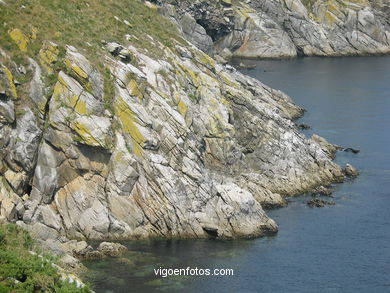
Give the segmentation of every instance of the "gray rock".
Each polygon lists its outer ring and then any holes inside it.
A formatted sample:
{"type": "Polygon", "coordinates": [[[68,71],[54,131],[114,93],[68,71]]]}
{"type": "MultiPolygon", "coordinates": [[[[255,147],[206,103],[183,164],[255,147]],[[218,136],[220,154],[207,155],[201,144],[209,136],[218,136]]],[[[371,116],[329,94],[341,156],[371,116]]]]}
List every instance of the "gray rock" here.
{"type": "Polygon", "coordinates": [[[200,25],[196,21],[190,14],[186,13],[180,17],[179,22],[180,26],[182,30],[183,34],[186,38],[189,41],[205,52],[211,54],[212,50],[213,42],[211,37],[207,34],[205,29],[200,25]]]}
{"type": "Polygon", "coordinates": [[[11,151],[10,156],[10,160],[16,162],[23,167],[24,170],[28,173],[32,172],[36,162],[37,156],[38,147],[40,139],[42,132],[38,125],[36,117],[30,109],[24,106],[23,110],[23,114],[17,121],[16,125],[16,129],[13,133],[10,143],[10,147],[11,151]]]}
{"type": "Polygon", "coordinates": [[[74,257],[68,254],[64,254],[59,260],[59,261],[61,265],[62,266],[66,268],[76,269],[77,268],[80,266],[80,261],[74,257]]]}
{"type": "Polygon", "coordinates": [[[34,103],[39,111],[41,115],[40,118],[43,118],[46,104],[47,102],[47,97],[45,96],[44,85],[41,79],[42,75],[42,71],[40,67],[36,61],[29,57],[30,69],[33,73],[33,77],[30,84],[29,95],[31,99],[34,103]]]}
{"type": "Polygon", "coordinates": [[[127,248],[123,245],[119,243],[105,242],[101,242],[103,243],[100,243],[97,249],[97,251],[101,252],[103,255],[108,256],[115,257],[119,256],[127,251],[127,248]]]}
{"type": "MultiPolygon", "coordinates": [[[[378,5],[373,2],[350,2],[342,3],[338,1],[334,1],[330,4],[321,0],[310,2],[295,0],[276,1],[272,0],[259,0],[244,2],[233,2],[231,7],[223,7],[216,2],[199,0],[195,1],[181,1],[169,10],[177,11],[170,16],[177,20],[179,15],[186,13],[192,17],[198,24],[197,31],[202,31],[202,40],[208,36],[212,38],[215,53],[223,57],[220,52],[226,47],[233,52],[234,56],[248,58],[275,58],[292,57],[299,55],[337,56],[350,55],[384,54],[390,52],[390,45],[389,41],[390,29],[388,18],[387,5],[378,5]]],[[[211,54],[212,50],[204,46],[199,37],[193,38],[194,34],[184,33],[185,37],[196,45],[202,50],[211,54]]],[[[179,22],[183,28],[190,23],[187,19],[183,25],[179,22]]],[[[165,8],[168,4],[161,3],[165,8]]]]}
{"type": "Polygon", "coordinates": [[[117,43],[114,42],[110,42],[106,44],[106,48],[108,51],[109,52],[113,55],[118,55],[119,53],[123,48],[123,46],[117,43]]]}
{"type": "MultiPolygon", "coordinates": [[[[105,256],[105,249],[93,250],[84,242],[69,242],[66,238],[83,240],[134,239],[153,237],[166,237],[205,238],[210,236],[222,238],[255,237],[277,232],[277,223],[268,217],[262,207],[274,207],[286,205],[285,197],[301,194],[343,180],[345,176],[341,168],[332,161],[333,146],[319,137],[308,139],[299,132],[293,120],[303,115],[303,109],[293,104],[290,97],[240,73],[231,66],[223,66],[194,46],[176,43],[174,48],[167,48],[162,43],[154,42],[160,54],[158,59],[143,48],[127,47],[128,53],[137,60],[136,65],[124,62],[108,53],[101,60],[112,75],[112,96],[110,107],[104,107],[101,77],[94,65],[74,47],[67,46],[66,61],[67,73],[61,71],[48,105],[44,107],[45,127],[39,125],[30,112],[16,119],[16,126],[7,124],[0,128],[1,137],[0,168],[2,186],[1,216],[15,220],[21,217],[30,231],[55,251],[90,258],[105,256]],[[34,123],[42,130],[41,142],[36,144],[37,131],[34,123]],[[29,192],[29,196],[22,199],[14,192],[29,192]],[[19,131],[22,142],[17,142],[12,137],[19,131]]],[[[219,38],[228,38],[238,26],[254,26],[254,30],[271,31],[270,42],[280,42],[284,37],[281,24],[271,16],[260,17],[247,6],[252,21],[235,23],[234,1],[232,7],[201,1],[192,4],[195,12],[191,17],[196,21],[204,20],[204,30],[219,38]],[[201,15],[210,4],[217,10],[205,18],[201,15]],[[275,38],[280,33],[283,38],[275,38]]],[[[31,112],[39,112],[39,68],[35,66],[35,92],[31,112]]],[[[299,3],[289,3],[301,21],[307,20],[299,3]]],[[[230,52],[225,48],[220,53],[230,57],[238,48],[230,52]]],[[[248,40],[254,46],[259,40],[252,34],[248,40]]],[[[7,98],[12,84],[8,79],[7,98]]],[[[188,11],[184,5],[176,11],[188,11]]]]}
{"type": "Polygon", "coordinates": [[[358,176],[359,174],[359,173],[356,168],[355,168],[351,165],[350,164],[346,164],[346,165],[343,171],[344,171],[345,175],[348,177],[353,178],[358,176]]]}
{"type": "Polygon", "coordinates": [[[313,199],[309,201],[308,200],[307,205],[310,207],[325,207],[327,205],[335,205],[335,203],[331,201],[327,201],[320,199],[313,199]]]}
{"type": "Polygon", "coordinates": [[[93,67],[87,59],[81,54],[77,50],[77,49],[71,46],[67,46],[67,49],[65,59],[69,60],[70,66],[70,70],[75,78],[83,85],[90,83],[92,90],[92,94],[100,103],[103,99],[104,91],[104,82],[102,77],[99,71],[93,67]]]}
{"type": "Polygon", "coordinates": [[[325,139],[315,134],[313,134],[311,139],[320,145],[321,148],[331,156],[333,156],[338,150],[342,149],[342,148],[336,145],[330,143],[325,139]]]}
{"type": "Polygon", "coordinates": [[[12,100],[1,100],[0,98],[0,121],[3,120],[5,122],[10,124],[14,122],[15,118],[15,113],[14,104],[12,100]]]}
{"type": "Polygon", "coordinates": [[[234,57],[247,58],[268,58],[295,57],[297,54],[294,44],[284,29],[265,13],[259,13],[254,10],[242,12],[241,10],[236,10],[235,17],[235,26],[233,31],[228,35],[218,39],[215,43],[214,48],[216,52],[222,52],[227,48],[231,51],[234,57]]]}
{"type": "Polygon", "coordinates": [[[45,142],[40,146],[37,162],[35,169],[33,181],[33,188],[31,194],[32,199],[38,199],[38,201],[43,201],[44,203],[48,203],[52,201],[53,194],[56,189],[58,185],[58,166],[62,163],[63,159],[63,155],[55,151],[50,145],[45,142]]]}
{"type": "Polygon", "coordinates": [[[131,54],[129,50],[128,49],[124,49],[124,48],[120,50],[118,54],[118,55],[122,60],[126,61],[130,61],[131,57],[131,54]]]}

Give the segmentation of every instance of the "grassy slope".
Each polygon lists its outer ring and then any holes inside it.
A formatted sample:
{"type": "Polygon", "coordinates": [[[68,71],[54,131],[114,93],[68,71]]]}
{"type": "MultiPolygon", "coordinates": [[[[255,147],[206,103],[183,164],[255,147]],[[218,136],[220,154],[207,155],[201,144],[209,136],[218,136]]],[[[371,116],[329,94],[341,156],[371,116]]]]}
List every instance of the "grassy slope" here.
{"type": "Polygon", "coordinates": [[[8,224],[0,223],[0,293],[11,292],[19,293],[20,292],[56,292],[61,293],[80,292],[91,292],[87,287],[79,289],[73,284],[61,281],[60,276],[56,268],[52,266],[53,258],[47,256],[41,257],[36,254],[29,253],[33,249],[32,240],[28,233],[14,224],[8,224]]]}
{"type": "Polygon", "coordinates": [[[149,40],[146,36],[147,34],[167,45],[172,44],[173,40],[183,42],[177,33],[175,26],[165,18],[158,14],[156,10],[146,7],[141,0],[86,0],[82,1],[76,0],[4,0],[8,3],[0,7],[0,46],[13,50],[14,46],[8,35],[9,31],[15,28],[20,28],[26,35],[31,34],[32,30],[37,29],[37,39],[32,42],[29,47],[29,55],[37,55],[43,40],[51,40],[61,45],[70,44],[80,49],[84,48],[88,59],[98,60],[102,53],[102,47],[101,40],[125,43],[125,33],[132,36],[131,42],[138,48],[144,48],[158,55],[158,49],[151,45],[149,40]],[[129,25],[124,22],[125,19],[129,25]]]}

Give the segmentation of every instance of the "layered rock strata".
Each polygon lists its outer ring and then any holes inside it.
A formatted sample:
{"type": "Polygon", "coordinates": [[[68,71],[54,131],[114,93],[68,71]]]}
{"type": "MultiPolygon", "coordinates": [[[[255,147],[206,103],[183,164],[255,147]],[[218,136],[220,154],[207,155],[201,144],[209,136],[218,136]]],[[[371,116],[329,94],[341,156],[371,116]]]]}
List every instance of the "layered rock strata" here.
{"type": "Polygon", "coordinates": [[[334,0],[330,1],[318,0],[311,1],[291,0],[216,1],[207,1],[203,0],[191,1],[181,1],[157,1],[163,7],[163,11],[170,11],[169,15],[181,25],[184,36],[195,43],[203,43],[198,47],[207,52],[211,52],[225,59],[233,57],[250,58],[286,58],[298,56],[336,56],[386,54],[390,53],[390,1],[352,1],[334,0]],[[208,24],[213,22],[213,28],[208,24]]]}
{"type": "MultiPolygon", "coordinates": [[[[57,72],[54,90],[45,99],[37,93],[46,92],[40,81],[41,68],[45,64],[43,60],[30,60],[33,77],[29,86],[28,96],[18,97],[10,70],[3,65],[1,77],[2,87],[1,162],[1,215],[9,220],[19,220],[31,225],[38,224],[61,235],[71,238],[94,239],[129,239],[155,236],[170,237],[207,237],[211,229],[220,237],[251,237],[278,230],[275,222],[267,217],[261,206],[279,206],[284,204],[283,197],[301,193],[317,186],[343,179],[342,169],[331,161],[331,155],[325,147],[301,134],[292,120],[302,115],[303,110],[292,103],[288,96],[238,72],[230,66],[222,66],[195,47],[177,45],[172,49],[156,43],[164,53],[158,60],[146,55],[130,45],[126,47],[138,61],[137,66],[125,63],[107,53],[104,65],[111,71],[113,92],[110,103],[106,102],[103,80],[100,72],[74,47],[68,45],[63,59],[64,71],[57,72]],[[11,110],[19,98],[27,101],[18,116],[11,110]]],[[[45,43],[41,50],[41,56],[57,49],[55,43],[45,43]]]]}
{"type": "MultiPolygon", "coordinates": [[[[277,231],[277,224],[265,214],[263,207],[276,207],[285,205],[285,198],[345,179],[344,171],[332,161],[332,154],[338,149],[318,136],[309,139],[302,135],[293,120],[303,115],[303,109],[293,104],[288,96],[240,73],[230,66],[223,66],[190,43],[175,41],[165,44],[147,36],[153,51],[135,46],[127,36],[123,44],[104,42],[105,50],[99,66],[88,58],[83,51],[70,45],[61,46],[47,39],[40,47],[36,56],[29,56],[27,68],[2,49],[0,71],[0,216],[10,221],[16,221],[31,231],[36,238],[64,243],[70,239],[130,239],[154,237],[218,237],[223,238],[254,237],[277,231]]],[[[9,33],[23,54],[33,41],[16,28],[9,33]]],[[[231,32],[209,24],[209,28],[219,32],[219,36],[228,36],[231,32]]],[[[63,251],[62,244],[56,243],[57,249],[63,251]]]]}

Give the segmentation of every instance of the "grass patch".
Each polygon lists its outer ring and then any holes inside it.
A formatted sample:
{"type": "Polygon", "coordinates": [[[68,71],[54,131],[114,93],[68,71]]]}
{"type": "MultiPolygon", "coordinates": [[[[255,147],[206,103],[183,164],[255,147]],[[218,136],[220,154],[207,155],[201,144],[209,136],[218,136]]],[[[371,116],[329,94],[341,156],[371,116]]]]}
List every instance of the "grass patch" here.
{"type": "Polygon", "coordinates": [[[155,41],[161,42],[165,45],[170,47],[176,42],[185,43],[177,32],[177,28],[167,19],[162,16],[154,9],[147,8],[141,0],[108,0],[104,1],[96,0],[86,0],[82,1],[76,0],[6,0],[7,4],[0,6],[0,34],[5,38],[1,37],[0,45],[8,51],[15,52],[16,47],[8,35],[8,31],[18,27],[24,34],[35,39],[30,41],[28,45],[28,55],[37,56],[43,40],[51,40],[62,46],[69,44],[86,51],[83,52],[90,61],[96,65],[103,53],[101,40],[114,41],[124,44],[126,34],[133,36],[130,41],[135,46],[157,56],[161,55],[160,49],[156,47],[146,35],[150,35],[155,41]]]}
{"type": "Polygon", "coordinates": [[[113,102],[115,94],[114,79],[109,69],[103,67],[105,66],[101,65],[99,67],[103,73],[104,85],[104,108],[112,113],[114,113],[113,104],[113,102]]]}
{"type": "Polygon", "coordinates": [[[82,293],[87,292],[91,292],[88,287],[78,288],[73,284],[67,282],[61,281],[60,276],[56,268],[52,265],[54,258],[48,255],[41,257],[37,254],[30,253],[33,247],[33,242],[29,234],[24,230],[14,224],[10,224],[0,223],[0,293],[11,292],[19,293],[26,292],[48,292],[65,293],[78,292],[82,293]]]}

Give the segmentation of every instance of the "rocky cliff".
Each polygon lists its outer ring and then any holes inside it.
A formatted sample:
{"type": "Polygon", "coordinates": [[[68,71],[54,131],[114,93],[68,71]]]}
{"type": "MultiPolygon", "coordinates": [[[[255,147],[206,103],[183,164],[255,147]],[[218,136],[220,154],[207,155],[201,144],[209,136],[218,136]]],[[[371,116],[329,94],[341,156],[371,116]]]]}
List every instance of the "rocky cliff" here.
{"type": "Polygon", "coordinates": [[[336,0],[260,0],[238,1],[208,1],[204,0],[190,1],[182,0],[180,1],[157,1],[163,8],[164,13],[175,19],[182,28],[184,36],[208,53],[213,52],[226,60],[232,57],[255,58],[284,58],[299,56],[334,56],[355,55],[388,54],[390,50],[390,4],[388,0],[369,1],[365,0],[352,1],[336,0]]]}
{"type": "Polygon", "coordinates": [[[3,22],[0,56],[0,216],[28,228],[35,236],[48,241],[74,239],[129,239],[153,237],[254,237],[277,231],[277,224],[266,215],[262,207],[285,205],[284,197],[296,195],[345,178],[343,170],[331,160],[336,149],[319,137],[308,139],[300,133],[293,120],[303,115],[303,109],[293,104],[288,96],[238,72],[230,66],[223,66],[183,39],[169,21],[158,14],[153,4],[136,1],[120,2],[116,6],[90,0],[76,7],[72,1],[35,1],[30,7],[11,2],[0,5],[3,22]],[[140,29],[139,21],[145,21],[140,29]]]}

